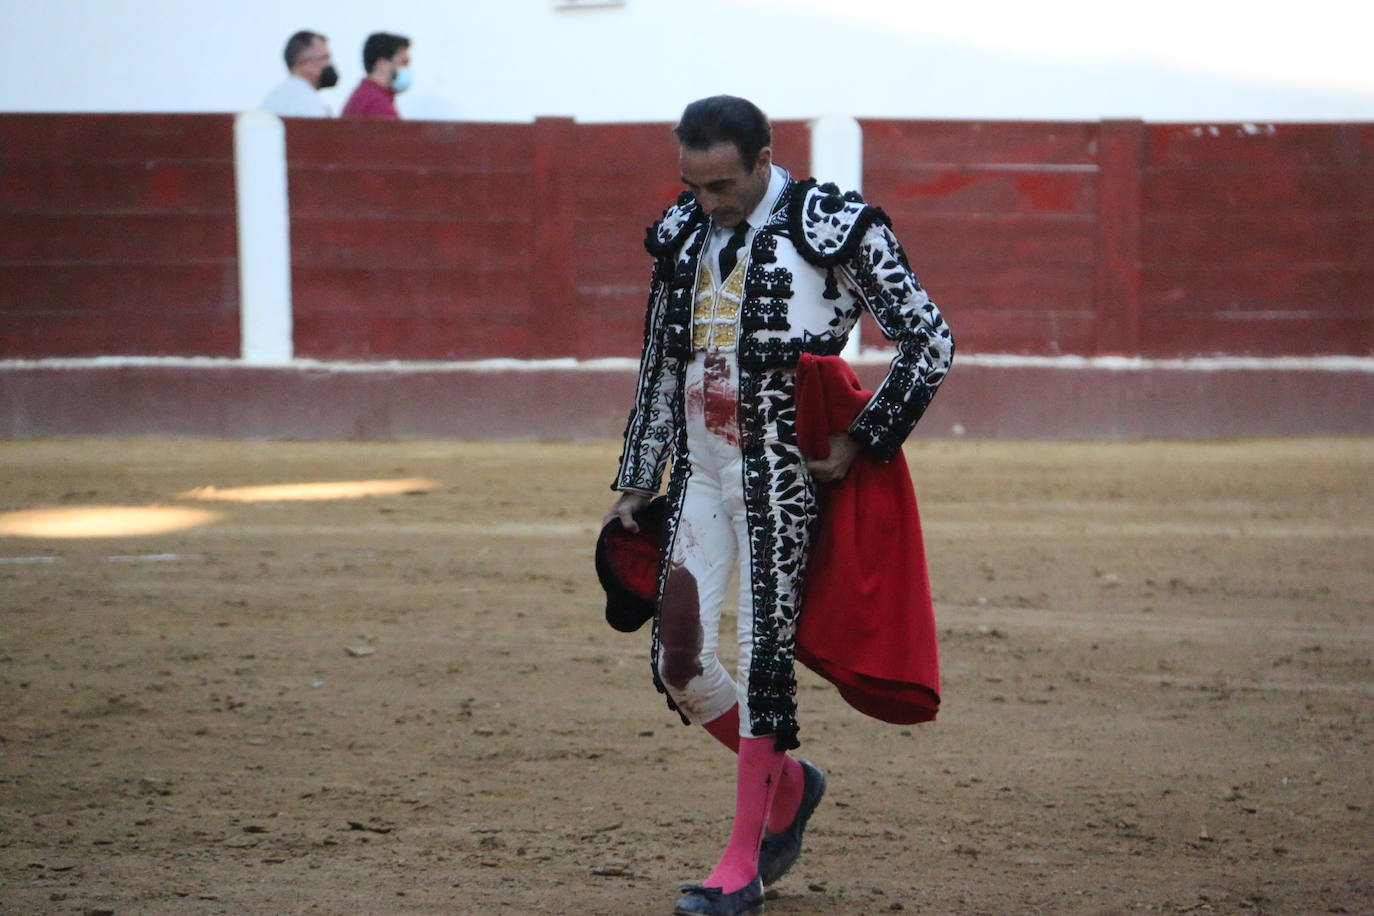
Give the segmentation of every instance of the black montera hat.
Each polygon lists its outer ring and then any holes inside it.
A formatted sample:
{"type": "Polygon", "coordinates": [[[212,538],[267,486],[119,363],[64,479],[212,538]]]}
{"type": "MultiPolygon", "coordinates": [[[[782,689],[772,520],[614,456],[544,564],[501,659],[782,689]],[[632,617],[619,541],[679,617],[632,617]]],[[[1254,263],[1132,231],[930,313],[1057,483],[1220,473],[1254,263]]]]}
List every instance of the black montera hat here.
{"type": "Polygon", "coordinates": [[[622,632],[634,632],[652,617],[655,611],[658,573],[660,564],[667,503],[666,496],[659,496],[633,516],[640,529],[636,532],[626,530],[618,517],[614,517],[603,526],[596,545],[595,564],[599,580],[607,596],[605,616],[611,627],[622,632]]]}

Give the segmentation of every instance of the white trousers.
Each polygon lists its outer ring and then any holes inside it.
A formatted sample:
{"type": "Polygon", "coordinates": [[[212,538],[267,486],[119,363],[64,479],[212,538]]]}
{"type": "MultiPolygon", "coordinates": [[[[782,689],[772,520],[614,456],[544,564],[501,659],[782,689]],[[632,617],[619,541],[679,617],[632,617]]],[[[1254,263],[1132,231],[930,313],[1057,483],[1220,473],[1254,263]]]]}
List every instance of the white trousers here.
{"type": "Polygon", "coordinates": [[[748,734],[748,690],[754,627],[749,557],[750,548],[743,491],[744,475],[738,423],[738,370],[734,353],[698,353],[685,372],[685,416],[690,469],[660,608],[658,676],[676,705],[689,720],[702,725],[741,705],[741,732],[748,734]],[[735,677],[731,676],[718,657],[722,609],[731,576],[738,569],[740,577],[737,627],[738,656],[735,677]]]}

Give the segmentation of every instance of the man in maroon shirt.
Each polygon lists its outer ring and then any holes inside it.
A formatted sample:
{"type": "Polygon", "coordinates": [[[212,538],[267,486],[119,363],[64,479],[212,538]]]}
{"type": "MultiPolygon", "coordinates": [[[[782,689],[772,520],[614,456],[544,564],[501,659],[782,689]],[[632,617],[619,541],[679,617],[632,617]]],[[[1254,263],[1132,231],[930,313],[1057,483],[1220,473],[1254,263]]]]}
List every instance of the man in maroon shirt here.
{"type": "Polygon", "coordinates": [[[353,91],[342,111],[343,116],[375,117],[396,119],[400,117],[394,103],[394,96],[409,87],[411,82],[409,38],[386,33],[374,33],[367,38],[363,51],[364,65],[367,75],[353,91]]]}

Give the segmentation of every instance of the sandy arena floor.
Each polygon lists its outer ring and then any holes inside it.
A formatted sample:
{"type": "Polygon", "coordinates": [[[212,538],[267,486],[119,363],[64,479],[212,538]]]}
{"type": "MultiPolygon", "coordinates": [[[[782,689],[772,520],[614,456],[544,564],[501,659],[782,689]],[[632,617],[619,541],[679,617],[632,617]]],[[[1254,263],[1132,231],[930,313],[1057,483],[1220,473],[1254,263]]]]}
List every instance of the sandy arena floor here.
{"type": "MultiPolygon", "coordinates": [[[[211,509],[218,519],[175,533],[76,539],[0,534],[0,912],[22,914],[668,914],[679,882],[704,877],[728,831],[734,764],[702,732],[677,725],[649,684],[645,634],[619,635],[605,626],[590,555],[617,444],[217,443],[194,441],[0,442],[0,512],[104,505],[211,509]],[[441,481],[431,492],[313,501],[205,502],[177,496],[193,488],[412,478],[441,481]]],[[[945,706],[939,723],[901,729],[858,716],[809,671],[801,674],[802,752],[828,770],[832,789],[814,820],[804,857],[767,902],[770,916],[881,914],[1374,913],[1374,439],[1219,443],[1071,444],[916,442],[907,448],[922,506],[942,639],[945,706]]]]}

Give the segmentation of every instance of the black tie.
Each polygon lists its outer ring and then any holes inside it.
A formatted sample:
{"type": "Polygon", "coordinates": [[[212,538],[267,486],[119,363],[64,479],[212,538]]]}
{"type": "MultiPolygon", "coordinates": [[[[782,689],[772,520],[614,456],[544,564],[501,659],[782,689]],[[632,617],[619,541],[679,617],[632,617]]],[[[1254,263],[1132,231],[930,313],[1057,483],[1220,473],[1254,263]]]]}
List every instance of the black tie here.
{"type": "Polygon", "coordinates": [[[719,255],[720,277],[721,281],[729,277],[737,263],[739,250],[743,245],[749,226],[748,222],[742,220],[736,227],[719,255]]]}

